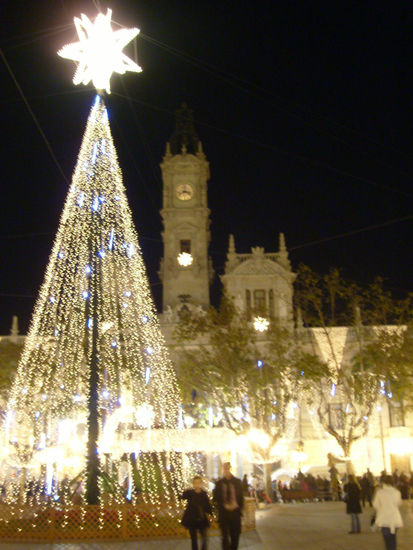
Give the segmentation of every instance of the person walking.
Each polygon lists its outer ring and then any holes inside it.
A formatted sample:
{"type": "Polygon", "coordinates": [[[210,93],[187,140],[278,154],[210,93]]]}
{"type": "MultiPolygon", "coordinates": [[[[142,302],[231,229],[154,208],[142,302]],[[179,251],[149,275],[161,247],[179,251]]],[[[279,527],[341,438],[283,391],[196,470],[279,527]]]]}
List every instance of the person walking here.
{"type": "Polygon", "coordinates": [[[348,534],[357,534],[361,532],[360,526],[359,515],[362,511],[360,501],[361,491],[360,486],[357,480],[354,475],[350,474],[348,477],[348,481],[344,487],[344,490],[346,494],[346,513],[351,516],[351,530],[348,534]]]}
{"type": "Polygon", "coordinates": [[[382,534],[386,550],[396,550],[397,546],[397,529],[403,526],[402,518],[399,509],[402,501],[400,491],[395,488],[393,477],[386,474],[383,478],[382,487],[377,490],[373,500],[373,506],[376,511],[375,525],[381,529],[382,534]]]}
{"type": "Polygon", "coordinates": [[[372,507],[372,496],[373,488],[370,483],[367,473],[365,473],[361,479],[360,484],[361,488],[361,492],[362,506],[365,507],[366,501],[369,503],[370,507],[372,507]]]}
{"type": "Polygon", "coordinates": [[[196,475],[193,479],[193,488],[185,491],[180,498],[188,502],[181,521],[182,525],[188,529],[191,537],[192,550],[198,550],[198,531],[201,538],[201,550],[207,550],[207,542],[206,533],[210,523],[207,515],[212,513],[212,510],[208,495],[202,487],[202,478],[196,475]]]}
{"type": "Polygon", "coordinates": [[[243,490],[241,480],[233,476],[231,472],[231,465],[228,461],[223,464],[223,477],[217,482],[213,492],[213,497],[217,507],[218,513],[218,521],[220,526],[222,538],[222,550],[237,550],[241,531],[241,519],[244,502],[243,490]]]}

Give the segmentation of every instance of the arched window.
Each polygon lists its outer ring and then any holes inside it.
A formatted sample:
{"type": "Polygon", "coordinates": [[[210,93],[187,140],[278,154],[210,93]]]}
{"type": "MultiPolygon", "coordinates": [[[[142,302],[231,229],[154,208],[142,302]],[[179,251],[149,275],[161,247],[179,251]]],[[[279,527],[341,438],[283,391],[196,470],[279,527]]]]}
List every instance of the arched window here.
{"type": "Polygon", "coordinates": [[[260,313],[264,313],[266,309],[266,303],[265,290],[260,289],[254,291],[254,308],[256,312],[260,313]]]}

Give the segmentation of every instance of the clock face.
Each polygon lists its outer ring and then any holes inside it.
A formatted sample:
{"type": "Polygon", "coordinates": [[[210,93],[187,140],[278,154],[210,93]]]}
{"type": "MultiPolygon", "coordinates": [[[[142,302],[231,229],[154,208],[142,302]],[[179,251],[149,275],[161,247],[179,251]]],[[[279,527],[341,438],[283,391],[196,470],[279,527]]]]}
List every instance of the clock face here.
{"type": "Polygon", "coordinates": [[[176,195],[179,200],[190,200],[193,196],[193,189],[191,185],[187,183],[181,183],[183,184],[178,184],[176,187],[176,195]]]}

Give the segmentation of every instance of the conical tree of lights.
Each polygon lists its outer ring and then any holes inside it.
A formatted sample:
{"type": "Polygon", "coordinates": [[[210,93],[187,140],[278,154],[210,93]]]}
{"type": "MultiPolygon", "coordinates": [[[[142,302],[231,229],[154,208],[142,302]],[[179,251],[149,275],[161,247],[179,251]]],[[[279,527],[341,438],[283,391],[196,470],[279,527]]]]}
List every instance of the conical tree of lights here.
{"type": "MultiPolygon", "coordinates": [[[[89,504],[95,504],[108,483],[108,463],[124,461],[126,496],[131,500],[137,489],[144,500],[160,506],[160,498],[155,489],[157,483],[162,485],[163,498],[173,501],[180,486],[178,475],[177,455],[170,451],[169,436],[179,425],[179,399],[175,376],[159,326],[150,291],[143,261],[126,196],[108,121],[108,113],[102,98],[98,94],[90,113],[73,177],[20,362],[8,404],[4,435],[6,443],[11,441],[8,460],[19,464],[27,479],[33,479],[43,471],[44,483],[41,490],[51,497],[61,498],[62,479],[72,479],[80,473],[81,487],[71,487],[89,504]],[[155,434],[157,442],[155,447],[150,443],[155,434]]],[[[10,499],[21,497],[21,491],[17,488],[8,492],[10,499]]],[[[125,494],[117,497],[120,490],[112,487],[112,498],[124,498],[125,494]]],[[[19,480],[20,487],[28,480],[19,480]]]]}

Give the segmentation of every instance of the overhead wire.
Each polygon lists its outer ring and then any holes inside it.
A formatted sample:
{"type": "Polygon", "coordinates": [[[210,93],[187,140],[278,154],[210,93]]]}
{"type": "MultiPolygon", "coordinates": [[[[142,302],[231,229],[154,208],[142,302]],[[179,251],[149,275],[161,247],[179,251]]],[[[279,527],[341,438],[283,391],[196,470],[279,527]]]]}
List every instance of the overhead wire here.
{"type": "MultiPolygon", "coordinates": [[[[144,40],[161,48],[173,55],[180,57],[189,63],[211,74],[244,92],[249,94],[258,99],[262,100],[263,96],[271,97],[286,104],[287,100],[284,97],[253,82],[240,77],[227,71],[223,72],[217,67],[152,37],[144,33],[140,33],[140,37],[144,40]],[[257,92],[264,95],[257,95],[257,92]]],[[[302,110],[309,112],[311,116],[317,117],[321,120],[327,121],[328,123],[357,135],[377,146],[391,150],[400,153],[398,149],[379,142],[351,127],[335,120],[323,114],[309,110],[307,106],[294,101],[295,106],[302,110]]],[[[318,132],[326,135],[350,147],[352,147],[345,139],[321,128],[289,108],[271,102],[272,105],[310,126],[318,132]]],[[[71,27],[71,24],[66,24],[27,34],[40,34],[35,40],[47,37],[51,34],[57,34],[71,27]]],[[[396,168],[386,163],[379,159],[375,158],[375,162],[393,170],[396,168]]],[[[101,12],[100,2],[95,0],[91,0],[97,10],[101,12]]],[[[358,148],[358,152],[371,156],[370,152],[362,150],[358,148]]],[[[112,19],[113,23],[125,29],[124,25],[112,19]]],[[[23,42],[12,47],[14,48],[21,47],[29,42],[23,42]]],[[[136,53],[136,38],[134,41],[134,48],[136,53]]],[[[292,102],[291,97],[287,102],[292,102]]]]}
{"type": "MultiPolygon", "coordinates": [[[[283,148],[266,143],[261,142],[255,139],[226,129],[198,119],[193,119],[196,124],[245,141],[261,148],[273,151],[283,156],[293,158],[307,164],[311,164],[315,166],[324,168],[339,175],[349,177],[356,180],[397,193],[401,195],[413,198],[413,194],[408,193],[391,187],[348,171],[337,168],[326,162],[303,155],[289,151],[283,148]]],[[[112,92],[112,94],[130,101],[142,104],[159,111],[172,115],[175,114],[170,110],[136,98],[129,98],[117,92],[112,92]]]]}
{"type": "Polygon", "coordinates": [[[391,225],[402,222],[412,220],[413,218],[413,214],[382,222],[383,223],[374,224],[361,228],[342,233],[328,237],[323,238],[308,242],[300,245],[290,246],[288,251],[292,251],[312,246],[334,240],[370,231],[391,225]]]}
{"type": "Polygon", "coordinates": [[[32,109],[17,79],[9,64],[7,59],[2,49],[0,47],[0,55],[21,97],[39,132],[40,133],[52,159],[66,183],[70,186],[70,183],[63,170],[56,156],[55,155],[51,145],[42,128],[38,119],[32,109]]]}
{"type": "MultiPolygon", "coordinates": [[[[380,184],[362,176],[356,176],[346,171],[338,169],[325,162],[311,159],[302,155],[295,154],[288,151],[261,143],[256,140],[226,130],[200,121],[195,121],[199,124],[248,141],[261,147],[276,150],[285,155],[294,156],[309,163],[309,161],[345,176],[349,176],[373,185],[381,187],[395,193],[410,197],[413,197],[413,195],[400,190],[388,185],[380,183],[380,184]]],[[[208,63],[179,50],[141,32],[140,37],[149,42],[156,45],[173,54],[181,57],[191,63],[227,81],[231,84],[235,84],[237,80],[245,85],[251,86],[268,95],[276,96],[273,92],[269,91],[264,88],[230,73],[226,76],[220,73],[219,69],[208,63]]],[[[337,124],[333,121],[336,125],[349,130],[364,137],[366,137],[345,125],[337,124]]],[[[99,2],[92,1],[98,11],[101,11],[99,2]]],[[[60,32],[71,25],[63,25],[55,32],[60,32]]],[[[240,89],[245,92],[250,93],[249,88],[241,87],[240,89]]],[[[333,135],[337,139],[348,146],[346,141],[333,135]]],[[[113,23],[121,27],[125,26],[116,21],[112,20],[113,23]]],[[[126,90],[126,96],[124,96],[130,103],[131,99],[126,90]]],[[[140,103],[153,107],[153,106],[146,102],[140,101],[140,103]]],[[[157,108],[159,110],[170,113],[167,109],[157,108]]],[[[289,111],[289,114],[300,117],[296,113],[289,111]]],[[[136,38],[134,42],[135,54],[136,57],[136,38]]],[[[383,164],[380,160],[375,159],[379,164],[383,164]]],[[[395,169],[392,166],[386,165],[388,168],[395,169]]],[[[315,126],[316,131],[321,129],[315,126]]],[[[374,142],[377,146],[381,144],[374,142]]],[[[121,97],[123,94],[116,94],[121,97]]],[[[135,118],[137,113],[133,113],[135,118]]]]}
{"type": "MultiPolygon", "coordinates": [[[[281,106],[277,103],[269,102],[268,96],[281,100],[285,103],[285,99],[271,91],[239,77],[231,73],[221,71],[216,66],[192,56],[143,33],[139,33],[141,38],[163,49],[173,55],[180,57],[189,63],[209,73],[244,92],[258,99],[262,100],[264,97],[249,89],[248,86],[267,96],[265,99],[270,104],[280,110],[310,126],[318,132],[333,138],[337,141],[350,147],[352,146],[344,139],[315,125],[311,121],[304,119],[302,115],[295,112],[285,106],[281,106]]],[[[338,128],[346,130],[380,147],[390,149],[399,153],[401,152],[394,148],[376,141],[354,129],[346,125],[337,122],[328,117],[319,113],[314,113],[310,111],[311,116],[326,120],[338,128]]],[[[394,167],[384,162],[380,159],[375,158],[376,162],[386,167],[394,170],[394,167]]],[[[369,152],[358,149],[358,151],[366,155],[373,156],[369,152]]],[[[298,107],[308,111],[308,107],[295,103],[298,107]]]]}
{"type": "MultiPolygon", "coordinates": [[[[363,177],[336,168],[326,163],[287,151],[258,141],[253,139],[198,120],[196,123],[202,126],[208,127],[222,133],[234,136],[241,139],[246,140],[260,147],[273,150],[285,155],[292,156],[306,162],[321,166],[337,173],[343,175],[411,197],[412,195],[363,177]]],[[[51,156],[59,171],[67,183],[69,182],[64,173],[42,128],[13,72],[3,51],[0,48],[0,54],[11,77],[17,89],[44,141],[51,156]]],[[[409,215],[381,223],[372,225],[354,230],[294,246],[290,247],[290,251],[312,246],[333,240],[338,239],[398,223],[412,219],[413,215],[409,215]]],[[[127,99],[130,103],[137,102],[148,106],[152,108],[170,114],[174,112],[159,106],[155,106],[141,100],[132,99],[126,89],[126,96],[115,92],[114,94],[127,99]]],[[[145,35],[141,35],[141,37],[175,53],[190,60],[191,56],[179,51],[145,35]]],[[[36,40],[47,36],[53,33],[61,32],[71,25],[64,25],[58,30],[49,32],[37,37],[36,40]]],[[[141,235],[140,238],[153,240],[159,242],[161,239],[153,239],[141,235]]],[[[49,94],[49,96],[64,94],[70,92],[59,92],[61,93],[49,94]]],[[[194,57],[191,61],[193,63],[197,62],[201,68],[202,63],[198,63],[194,57]]],[[[48,233],[31,234],[34,235],[44,235],[48,233]]],[[[244,80],[245,84],[255,85],[244,80]]],[[[237,79],[235,75],[230,75],[231,78],[237,79]]],[[[71,93],[77,91],[88,91],[86,90],[76,90],[71,93]]],[[[134,164],[136,169],[139,171],[135,162],[134,164]]],[[[152,205],[156,206],[151,198],[152,205]]],[[[210,71],[214,69],[206,67],[210,71]]],[[[260,90],[267,93],[265,89],[260,90]]],[[[351,128],[345,127],[351,131],[351,128]]]]}

